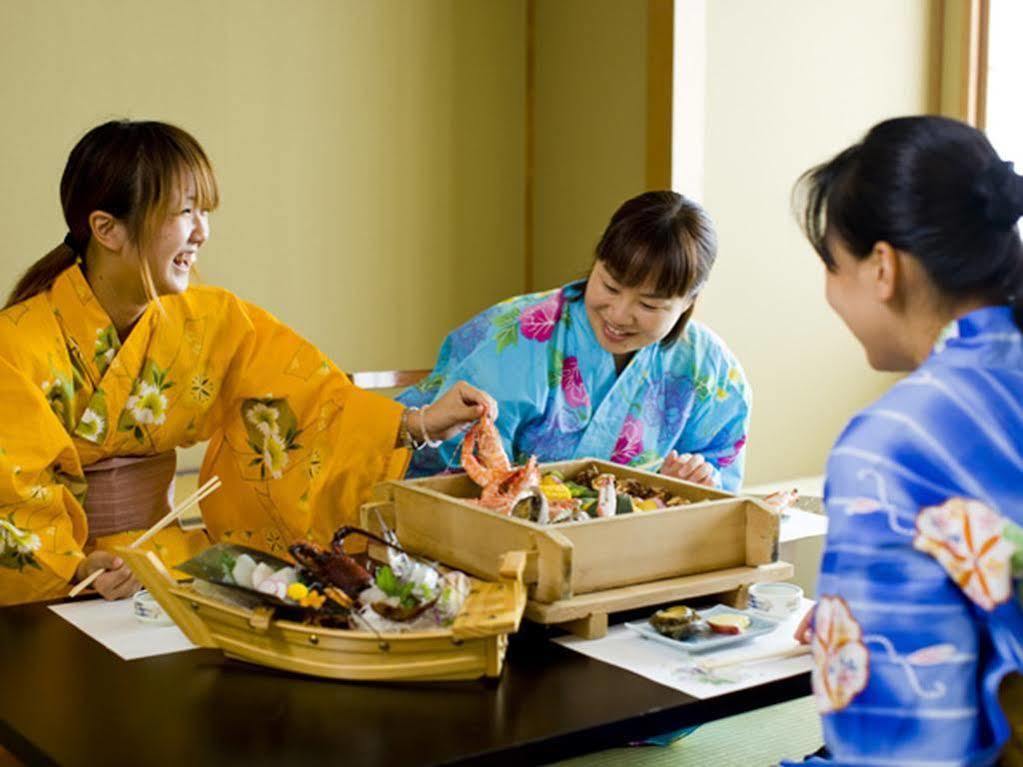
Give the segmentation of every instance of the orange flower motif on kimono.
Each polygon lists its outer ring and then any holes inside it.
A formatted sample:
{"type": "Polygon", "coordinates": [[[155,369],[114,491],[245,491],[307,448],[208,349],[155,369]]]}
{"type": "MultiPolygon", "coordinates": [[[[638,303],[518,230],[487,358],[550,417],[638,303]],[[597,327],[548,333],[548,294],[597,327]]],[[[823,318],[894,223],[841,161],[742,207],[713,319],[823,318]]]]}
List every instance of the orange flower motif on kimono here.
{"type": "Polygon", "coordinates": [[[1016,547],[1004,538],[1006,519],[982,502],[961,498],[951,498],[941,505],[923,508],[917,517],[914,547],[934,557],[969,598],[980,607],[989,611],[1010,598],[1012,591],[1010,563],[1016,547]]]}
{"type": "Polygon", "coordinates": [[[865,688],[869,677],[869,653],[862,639],[862,630],[842,597],[822,596],[816,608],[811,646],[814,663],[812,674],[812,685],[819,713],[825,714],[842,710],[865,688]]]}

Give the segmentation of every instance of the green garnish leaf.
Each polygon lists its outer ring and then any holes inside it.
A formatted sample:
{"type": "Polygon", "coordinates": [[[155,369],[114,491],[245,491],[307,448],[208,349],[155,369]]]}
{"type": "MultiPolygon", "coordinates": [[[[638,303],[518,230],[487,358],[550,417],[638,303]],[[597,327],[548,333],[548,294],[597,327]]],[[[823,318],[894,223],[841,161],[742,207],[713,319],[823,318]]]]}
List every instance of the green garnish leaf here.
{"type": "Polygon", "coordinates": [[[379,568],[376,572],[376,584],[383,592],[389,596],[399,596],[399,592],[401,585],[397,578],[394,574],[390,567],[385,565],[379,568]]]}

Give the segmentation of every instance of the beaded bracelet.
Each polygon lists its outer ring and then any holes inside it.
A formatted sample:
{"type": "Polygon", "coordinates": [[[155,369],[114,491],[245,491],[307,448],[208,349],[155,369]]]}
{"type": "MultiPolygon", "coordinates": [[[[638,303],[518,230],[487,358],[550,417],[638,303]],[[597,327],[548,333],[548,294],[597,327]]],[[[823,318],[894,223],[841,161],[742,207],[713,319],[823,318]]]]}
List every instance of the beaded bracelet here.
{"type": "Polygon", "coordinates": [[[416,440],[409,429],[408,432],[408,437],[410,445],[416,452],[426,447],[437,448],[442,444],[442,440],[431,440],[427,432],[425,425],[425,411],[428,406],[422,408],[411,406],[406,408],[410,419],[412,413],[418,412],[420,416],[420,426],[423,438],[421,442],[416,440]]]}
{"type": "Polygon", "coordinates": [[[428,404],[419,410],[420,415],[420,423],[423,440],[422,444],[415,449],[417,450],[427,446],[434,449],[438,448],[443,444],[443,440],[432,440],[427,431],[425,423],[425,413],[429,406],[428,404]]]}

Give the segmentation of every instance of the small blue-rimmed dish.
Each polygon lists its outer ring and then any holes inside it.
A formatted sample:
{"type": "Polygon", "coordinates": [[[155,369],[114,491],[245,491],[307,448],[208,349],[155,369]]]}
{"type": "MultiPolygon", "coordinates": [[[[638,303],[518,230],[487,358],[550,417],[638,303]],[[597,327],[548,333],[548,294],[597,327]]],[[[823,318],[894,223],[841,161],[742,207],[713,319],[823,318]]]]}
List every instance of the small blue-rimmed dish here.
{"type": "Polygon", "coordinates": [[[133,613],[138,621],[153,625],[168,626],[173,624],[172,619],[166,614],[152,595],[147,590],[143,589],[136,592],[133,598],[133,613]]]}
{"type": "Polygon", "coordinates": [[[777,619],[783,619],[798,611],[802,604],[803,596],[803,589],[795,584],[784,582],[764,582],[754,584],[749,587],[749,607],[758,612],[777,619]]]}

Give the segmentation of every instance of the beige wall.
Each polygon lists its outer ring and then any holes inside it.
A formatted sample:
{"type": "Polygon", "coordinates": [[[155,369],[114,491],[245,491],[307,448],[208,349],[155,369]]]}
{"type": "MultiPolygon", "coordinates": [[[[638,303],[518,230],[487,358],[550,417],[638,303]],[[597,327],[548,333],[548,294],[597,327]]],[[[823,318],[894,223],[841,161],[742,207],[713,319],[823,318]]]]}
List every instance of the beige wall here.
{"type": "MultiPolygon", "coordinates": [[[[224,201],[202,260],[203,276],[271,309],[350,369],[429,366],[442,335],[470,314],[525,287],[525,0],[228,0],[155,4],[113,0],[0,1],[0,96],[8,114],[0,130],[0,171],[9,191],[0,219],[7,240],[0,275],[3,286],[63,235],[55,193],[60,170],[73,141],[89,126],[114,116],[152,117],[180,122],[204,142],[219,172],[224,201]]],[[[719,224],[721,257],[698,312],[739,354],[755,387],[755,407],[748,476],[751,484],[821,471],[827,449],[850,414],[884,389],[885,378],[867,371],[861,351],[823,302],[821,268],[798,232],[788,208],[790,186],[800,171],[832,154],[884,116],[924,110],[927,97],[928,0],[785,0],[715,0],[706,4],[702,198],[719,224]]],[[[617,204],[645,188],[647,0],[537,0],[535,22],[533,287],[555,286],[585,270],[600,232],[617,204]]]]}
{"type": "MultiPolygon", "coordinates": [[[[788,0],[771,4],[761,0],[678,0],[676,10],[703,27],[699,65],[705,81],[688,84],[686,95],[703,114],[684,123],[700,131],[685,156],[704,165],[676,175],[702,182],[702,189],[679,189],[703,201],[718,224],[721,245],[718,265],[698,309],[698,317],[724,337],[743,362],[754,389],[755,404],[747,476],[750,485],[822,472],[825,455],[849,415],[878,395],[892,380],[868,370],[862,351],[824,302],[822,269],[795,225],[789,206],[790,186],[803,170],[837,152],[882,117],[927,110],[930,0],[866,0],[852,5],[842,0],[788,0]]],[[[536,25],[534,286],[550,288],[587,268],[595,242],[615,206],[644,187],[647,40],[645,0],[538,0],[536,25]]]]}
{"type": "Polygon", "coordinates": [[[536,0],[534,117],[535,133],[533,285],[536,290],[552,288],[585,272],[592,260],[594,248],[611,214],[621,202],[645,189],[647,0],[536,0]]]}
{"type": "Polygon", "coordinates": [[[868,370],[862,350],[824,302],[822,266],[797,229],[789,208],[791,184],[803,170],[826,159],[862,135],[871,124],[886,117],[927,110],[928,0],[861,0],[853,5],[842,0],[790,0],[778,4],[755,0],[716,0],[707,4],[707,66],[704,200],[720,228],[720,257],[698,315],[725,338],[742,361],[753,384],[755,401],[747,480],[752,483],[822,472],[825,454],[852,413],[876,397],[892,380],[868,370]]]}
{"type": "Polygon", "coordinates": [[[232,0],[143,3],[127,0],[0,0],[0,101],[6,108],[0,131],[0,168],[8,202],[0,208],[0,226],[6,235],[0,282],[5,293],[18,274],[64,236],[56,190],[69,148],[86,129],[111,117],[154,118],[176,122],[195,134],[211,155],[221,183],[223,204],[212,220],[213,236],[199,259],[203,278],[261,304],[313,340],[346,369],[428,366],[445,331],[477,310],[524,287],[524,194],[525,0],[232,0]]]}

